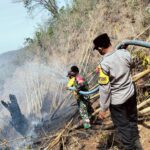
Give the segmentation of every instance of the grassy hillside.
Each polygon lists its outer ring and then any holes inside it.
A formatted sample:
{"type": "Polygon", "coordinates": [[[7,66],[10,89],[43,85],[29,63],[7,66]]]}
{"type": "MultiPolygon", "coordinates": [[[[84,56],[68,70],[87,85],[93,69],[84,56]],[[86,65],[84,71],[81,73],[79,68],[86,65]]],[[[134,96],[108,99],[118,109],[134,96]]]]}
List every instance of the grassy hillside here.
{"type": "Polygon", "coordinates": [[[149,40],[149,28],[141,35],[140,35],[145,29],[149,27],[150,23],[149,1],[147,0],[141,2],[140,0],[122,0],[118,1],[114,0],[109,1],[97,0],[91,0],[93,1],[85,0],[75,0],[71,6],[71,7],[62,8],[59,13],[59,16],[55,18],[51,18],[45,26],[41,26],[35,34],[35,38],[33,40],[31,45],[29,41],[29,49],[38,55],[38,56],[50,63],[53,58],[59,59],[65,68],[72,64],[78,64],[82,68],[84,64],[84,70],[90,70],[90,65],[87,66],[88,62],[93,65],[97,63],[99,56],[95,56],[97,55],[91,51],[92,43],[93,38],[101,33],[106,32],[111,36],[112,43],[115,45],[116,44],[124,39],[135,39],[149,40]],[[90,62],[88,61],[90,57],[90,62]]]}
{"type": "Polygon", "coordinates": [[[0,87],[0,91],[4,90],[3,89],[4,81],[5,83],[6,79],[11,78],[18,67],[22,66],[25,62],[29,61],[33,58],[32,57],[31,53],[28,52],[24,49],[20,49],[22,50],[18,50],[10,52],[5,53],[0,55],[0,82],[1,86],[0,87]]]}
{"type": "MultiPolygon", "coordinates": [[[[55,64],[61,68],[59,71],[65,75],[72,64],[77,64],[82,71],[80,72],[86,76],[88,73],[93,71],[99,62],[100,57],[97,53],[92,51],[93,46],[92,41],[98,34],[106,32],[110,35],[113,46],[125,39],[138,39],[146,41],[150,41],[150,4],[148,0],[143,1],[139,0],[122,0],[118,1],[114,0],[81,0],[74,0],[70,6],[61,8],[57,17],[52,18],[43,26],[39,27],[38,31],[35,34],[35,38],[27,42],[27,49],[35,54],[35,56],[38,62],[46,63],[50,68],[52,64],[55,64]]],[[[134,74],[141,70],[149,66],[150,53],[148,49],[144,49],[139,47],[129,47],[136,61],[137,69],[132,73],[134,74]],[[137,63],[140,61],[141,65],[137,63]]]]}

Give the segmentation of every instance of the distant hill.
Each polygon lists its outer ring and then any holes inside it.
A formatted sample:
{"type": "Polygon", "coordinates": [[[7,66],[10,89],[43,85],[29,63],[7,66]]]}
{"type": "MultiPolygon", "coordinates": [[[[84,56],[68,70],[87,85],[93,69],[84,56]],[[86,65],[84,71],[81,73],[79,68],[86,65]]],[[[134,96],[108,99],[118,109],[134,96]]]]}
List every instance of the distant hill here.
{"type": "Polygon", "coordinates": [[[3,88],[4,81],[6,80],[6,79],[11,77],[16,69],[25,63],[25,61],[29,59],[28,51],[24,49],[19,49],[21,50],[17,50],[4,53],[0,55],[0,86],[1,84],[0,88],[0,92],[3,88]]]}

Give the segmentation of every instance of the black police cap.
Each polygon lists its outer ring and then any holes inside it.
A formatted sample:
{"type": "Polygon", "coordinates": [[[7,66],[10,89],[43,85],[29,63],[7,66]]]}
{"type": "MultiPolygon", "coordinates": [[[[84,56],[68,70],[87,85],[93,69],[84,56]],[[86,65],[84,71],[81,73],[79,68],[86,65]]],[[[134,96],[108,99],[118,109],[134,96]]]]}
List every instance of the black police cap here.
{"type": "Polygon", "coordinates": [[[94,46],[93,50],[97,49],[98,47],[103,48],[108,48],[109,47],[111,43],[110,44],[110,39],[107,34],[108,33],[103,33],[105,34],[102,34],[98,36],[93,40],[94,46]]]}

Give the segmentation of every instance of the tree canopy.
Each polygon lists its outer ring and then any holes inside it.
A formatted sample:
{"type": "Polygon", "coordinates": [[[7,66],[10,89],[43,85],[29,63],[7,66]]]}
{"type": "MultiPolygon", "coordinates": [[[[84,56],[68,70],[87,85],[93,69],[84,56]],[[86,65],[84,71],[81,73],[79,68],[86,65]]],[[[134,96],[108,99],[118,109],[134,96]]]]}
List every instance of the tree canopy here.
{"type": "Polygon", "coordinates": [[[38,8],[41,7],[41,8],[46,10],[50,12],[52,15],[52,16],[56,16],[58,13],[58,7],[56,1],[57,0],[13,0],[14,3],[23,3],[24,7],[28,9],[29,12],[33,11],[38,8]]]}

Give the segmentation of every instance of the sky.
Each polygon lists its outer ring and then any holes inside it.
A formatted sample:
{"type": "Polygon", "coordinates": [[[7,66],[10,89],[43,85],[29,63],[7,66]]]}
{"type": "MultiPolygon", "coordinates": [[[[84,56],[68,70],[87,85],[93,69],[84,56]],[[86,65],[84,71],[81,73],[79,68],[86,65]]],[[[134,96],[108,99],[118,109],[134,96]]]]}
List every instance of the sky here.
{"type": "Polygon", "coordinates": [[[28,14],[26,9],[22,6],[24,5],[20,3],[12,3],[12,0],[0,0],[0,54],[1,54],[8,51],[15,50],[22,48],[26,37],[31,37],[32,39],[34,32],[38,26],[38,24],[42,24],[42,22],[46,21],[49,15],[45,12],[38,13],[38,15],[36,15],[32,16],[28,14]]]}

